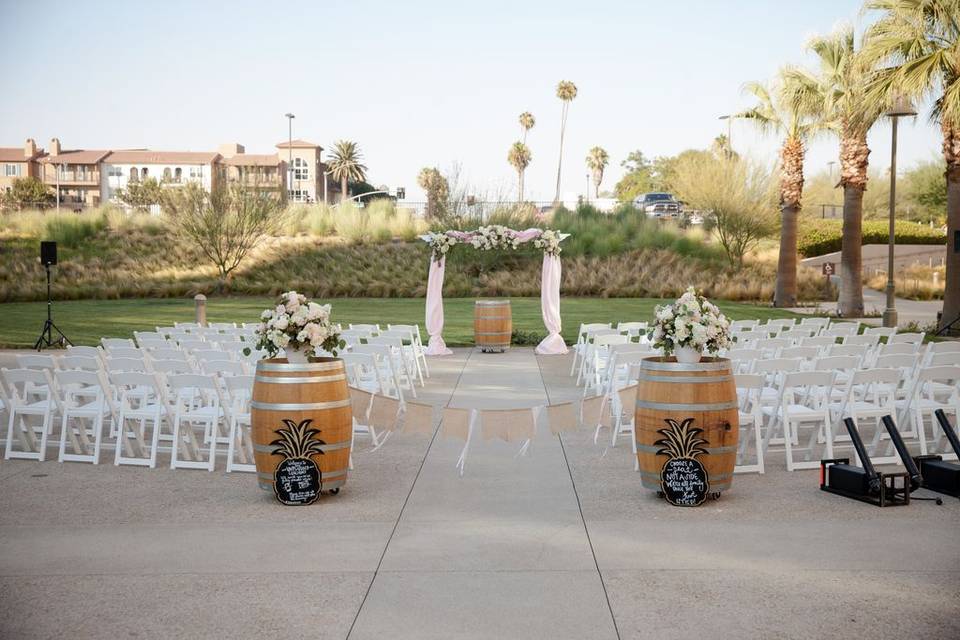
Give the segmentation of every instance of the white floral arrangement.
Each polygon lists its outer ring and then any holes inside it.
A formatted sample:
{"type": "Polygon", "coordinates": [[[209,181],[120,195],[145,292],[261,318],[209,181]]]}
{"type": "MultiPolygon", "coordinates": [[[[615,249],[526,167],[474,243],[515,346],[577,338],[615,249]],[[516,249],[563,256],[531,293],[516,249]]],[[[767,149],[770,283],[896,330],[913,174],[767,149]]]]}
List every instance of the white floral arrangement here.
{"type": "Polygon", "coordinates": [[[433,234],[430,238],[429,243],[431,250],[432,259],[437,262],[445,258],[450,249],[458,243],[458,239],[445,233],[440,234],[433,234]]]}
{"type": "Polygon", "coordinates": [[[501,225],[489,225],[480,227],[474,233],[470,240],[471,245],[475,248],[486,251],[494,249],[514,249],[518,248],[520,243],[514,232],[510,229],[501,225]]]}
{"type": "Polygon", "coordinates": [[[560,246],[561,238],[558,231],[548,229],[543,231],[540,235],[533,240],[535,247],[542,250],[545,254],[553,256],[559,255],[562,250],[560,246]]]}
{"type": "Polygon", "coordinates": [[[282,350],[305,350],[311,355],[320,355],[325,352],[336,356],[339,349],[345,348],[345,342],[340,339],[339,327],[331,324],[330,320],[331,306],[309,301],[305,296],[292,290],[281,295],[276,307],[263,311],[260,317],[261,322],[255,333],[258,339],[257,348],[265,351],[273,358],[282,350]]]}
{"type": "Polygon", "coordinates": [[[653,328],[648,335],[655,348],[662,349],[666,355],[672,354],[677,347],[691,347],[701,352],[714,353],[731,345],[730,330],[730,322],[715,305],[691,287],[671,305],[658,305],[655,310],[656,319],[653,328]]]}

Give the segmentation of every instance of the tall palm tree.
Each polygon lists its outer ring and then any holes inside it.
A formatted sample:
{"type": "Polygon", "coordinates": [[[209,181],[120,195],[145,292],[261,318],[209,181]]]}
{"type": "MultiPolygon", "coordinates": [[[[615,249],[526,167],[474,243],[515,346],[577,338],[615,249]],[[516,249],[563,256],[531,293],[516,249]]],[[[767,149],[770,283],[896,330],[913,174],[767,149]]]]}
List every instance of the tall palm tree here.
{"type": "Polygon", "coordinates": [[[595,198],[599,198],[599,187],[603,179],[605,169],[609,162],[609,156],[606,150],[598,146],[594,146],[589,152],[586,158],[586,163],[588,168],[591,172],[593,181],[595,188],[595,198]]]}
{"type": "MultiPolygon", "coordinates": [[[[957,40],[960,29],[960,0],[867,0],[865,10],[881,11],[880,17],[867,30],[864,37],[864,54],[869,59],[883,66],[872,77],[870,91],[889,100],[898,93],[917,98],[936,96],[931,118],[940,125],[943,137],[943,153],[946,165],[947,217],[948,243],[960,233],[960,45],[957,40]]],[[[940,328],[960,318],[960,252],[947,248],[945,290],[940,328]]]]}
{"type": "Polygon", "coordinates": [[[536,121],[534,115],[526,111],[519,115],[519,122],[521,127],[523,144],[526,144],[528,131],[535,126],[536,121]]]}
{"type": "Polygon", "coordinates": [[[339,140],[334,145],[328,165],[332,176],[341,183],[341,203],[348,199],[348,181],[360,182],[365,180],[367,168],[362,162],[363,156],[357,143],[351,141],[339,140]]]}
{"type": "Polygon", "coordinates": [[[557,203],[560,199],[560,188],[564,138],[568,112],[570,102],[576,97],[578,91],[576,85],[570,81],[562,81],[557,84],[556,95],[562,102],[562,110],[560,140],[560,145],[556,186],[554,202],[557,203]]]}
{"type": "Polygon", "coordinates": [[[862,233],[863,199],[867,185],[869,148],[867,142],[867,133],[883,112],[885,101],[867,93],[870,66],[860,50],[856,49],[853,26],[842,26],[830,35],[812,38],[807,47],[816,54],[819,60],[819,69],[814,73],[801,69],[791,69],[788,73],[810,100],[810,108],[822,110],[825,128],[836,134],[840,141],[840,185],[843,189],[843,220],[838,311],[843,317],[862,317],[864,310],[862,283],[862,233]]]}
{"type": "Polygon", "coordinates": [[[783,139],[780,154],[780,181],[781,235],[774,300],[774,305],[778,307],[791,307],[797,304],[797,217],[800,210],[804,180],[803,167],[805,153],[804,142],[816,133],[821,124],[815,113],[810,110],[808,95],[797,87],[786,70],[781,71],[773,89],[756,82],[745,84],[745,91],[753,95],[757,100],[756,106],[735,116],[753,120],[764,133],[778,133],[783,139]]]}
{"type": "Polygon", "coordinates": [[[524,174],[532,159],[532,154],[528,147],[521,141],[513,143],[508,153],[507,160],[514,168],[518,174],[518,202],[524,202],[524,174]]]}

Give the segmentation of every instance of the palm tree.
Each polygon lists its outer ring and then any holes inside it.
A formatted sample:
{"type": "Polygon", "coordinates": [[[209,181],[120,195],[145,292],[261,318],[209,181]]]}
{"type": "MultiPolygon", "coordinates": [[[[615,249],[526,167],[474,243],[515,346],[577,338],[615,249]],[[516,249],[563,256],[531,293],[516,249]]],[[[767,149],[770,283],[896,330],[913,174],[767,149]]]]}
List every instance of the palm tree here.
{"type": "Polygon", "coordinates": [[[577,87],[572,81],[562,81],[557,84],[556,95],[562,102],[562,110],[560,140],[560,145],[556,186],[554,202],[559,202],[560,198],[561,171],[562,167],[563,146],[568,112],[570,102],[577,96],[577,87]]]}
{"type": "MultiPolygon", "coordinates": [[[[957,40],[960,29],[960,0],[868,0],[864,9],[882,12],[879,18],[864,34],[864,53],[867,59],[883,66],[873,76],[869,91],[889,102],[897,94],[921,99],[936,96],[931,118],[940,125],[943,137],[943,153],[946,165],[947,217],[948,240],[960,235],[960,45],[957,40]]],[[[947,250],[945,290],[940,327],[944,327],[960,317],[960,252],[947,250]]]]}
{"type": "Polygon", "coordinates": [[[763,132],[775,132],[783,137],[780,154],[780,181],[781,235],[774,300],[774,305],[778,307],[792,307],[797,303],[797,217],[800,210],[804,180],[803,174],[804,142],[822,126],[815,113],[810,111],[808,95],[799,89],[789,76],[789,70],[782,70],[775,88],[769,88],[760,83],[753,82],[745,85],[745,90],[756,98],[758,103],[755,107],[734,116],[753,120],[763,132]]]}
{"type": "Polygon", "coordinates": [[[348,197],[348,181],[360,182],[365,180],[367,167],[361,163],[363,157],[358,145],[353,141],[339,140],[334,145],[328,165],[332,176],[341,183],[341,202],[345,202],[348,197]]]}
{"type": "Polygon", "coordinates": [[[586,158],[586,164],[592,175],[593,182],[595,186],[595,198],[599,198],[599,187],[603,179],[604,171],[609,162],[609,156],[605,149],[596,145],[589,152],[586,158]]]}
{"type": "Polygon", "coordinates": [[[855,38],[852,26],[843,26],[830,35],[811,39],[807,47],[819,57],[819,69],[815,74],[802,69],[793,69],[788,72],[803,92],[807,90],[811,109],[821,109],[825,121],[824,126],[838,136],[840,141],[840,185],[843,189],[843,223],[840,274],[841,283],[838,305],[839,315],[846,317],[862,317],[864,310],[862,283],[862,232],[863,200],[868,178],[868,159],[870,152],[867,142],[867,133],[880,116],[885,106],[885,101],[866,95],[870,69],[861,51],[855,48],[855,38]]]}
{"type": "Polygon", "coordinates": [[[523,138],[522,139],[523,144],[526,144],[528,131],[534,127],[536,122],[534,116],[529,112],[525,111],[519,115],[519,121],[521,128],[523,138]]]}
{"type": "Polygon", "coordinates": [[[518,174],[518,202],[524,202],[524,175],[525,171],[532,159],[532,155],[528,147],[521,141],[513,143],[508,153],[507,160],[514,168],[518,174]]]}

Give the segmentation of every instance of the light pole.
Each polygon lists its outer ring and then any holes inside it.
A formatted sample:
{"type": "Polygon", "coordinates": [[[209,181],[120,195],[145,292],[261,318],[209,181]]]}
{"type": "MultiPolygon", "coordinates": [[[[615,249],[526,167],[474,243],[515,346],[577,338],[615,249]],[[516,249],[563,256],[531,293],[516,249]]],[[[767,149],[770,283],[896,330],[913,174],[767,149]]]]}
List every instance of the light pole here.
{"type": "Polygon", "coordinates": [[[288,120],[288,171],[287,190],[288,200],[291,189],[293,176],[292,155],[292,121],[295,117],[295,115],[289,112],[284,115],[288,120]]]}
{"type": "Polygon", "coordinates": [[[334,172],[332,169],[327,171],[323,172],[323,200],[324,204],[328,204],[327,195],[327,177],[334,172]]]}
{"type": "Polygon", "coordinates": [[[588,203],[590,202],[590,175],[588,172],[586,175],[586,191],[585,202],[588,203]]]}
{"type": "Polygon", "coordinates": [[[718,117],[718,119],[727,121],[727,148],[731,156],[733,151],[732,146],[732,130],[731,125],[733,117],[732,115],[723,115],[718,117]]]}
{"type": "Polygon", "coordinates": [[[907,98],[898,96],[889,110],[884,114],[891,118],[892,126],[891,160],[890,171],[889,220],[888,255],[888,275],[886,287],[886,308],[883,314],[883,327],[897,327],[898,314],[895,305],[894,257],[895,249],[895,201],[896,179],[896,165],[898,118],[904,116],[915,116],[917,113],[907,98]]]}

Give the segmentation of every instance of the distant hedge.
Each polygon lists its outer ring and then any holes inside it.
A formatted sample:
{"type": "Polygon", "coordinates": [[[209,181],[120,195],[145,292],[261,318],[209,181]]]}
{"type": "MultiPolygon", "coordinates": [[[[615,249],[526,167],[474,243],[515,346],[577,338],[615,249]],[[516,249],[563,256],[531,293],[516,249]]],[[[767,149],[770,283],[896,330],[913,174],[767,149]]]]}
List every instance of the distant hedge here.
{"type": "MultiPolygon", "coordinates": [[[[798,253],[804,257],[813,257],[841,250],[842,220],[801,220],[798,241],[798,253]]],[[[935,245],[947,243],[945,233],[939,229],[933,229],[910,221],[897,221],[895,225],[895,239],[898,244],[912,244],[935,245]]],[[[889,226],[887,221],[879,220],[864,220],[862,227],[862,244],[887,244],[889,235],[889,226]]]]}

